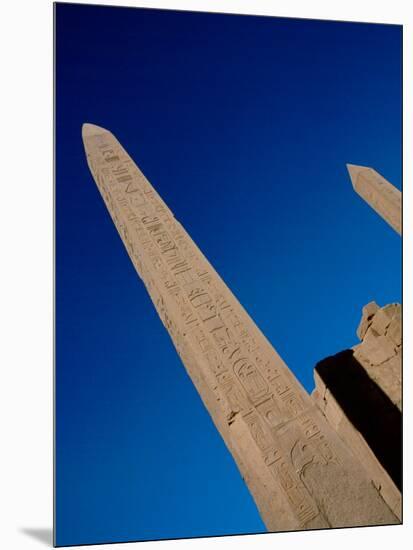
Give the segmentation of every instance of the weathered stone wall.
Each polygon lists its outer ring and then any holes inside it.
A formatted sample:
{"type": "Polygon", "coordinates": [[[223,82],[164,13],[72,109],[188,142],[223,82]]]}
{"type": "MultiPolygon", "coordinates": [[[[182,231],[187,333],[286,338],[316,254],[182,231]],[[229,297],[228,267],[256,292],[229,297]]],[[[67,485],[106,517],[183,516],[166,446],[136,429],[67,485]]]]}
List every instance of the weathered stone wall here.
{"type": "Polygon", "coordinates": [[[401,363],[402,351],[401,328],[401,304],[389,304],[380,309],[374,301],[363,308],[363,316],[356,333],[362,342],[354,347],[354,356],[366,371],[368,375],[384,392],[395,405],[401,410],[401,363]]]}
{"type": "Polygon", "coordinates": [[[317,364],[314,372],[316,387],[313,393],[313,398],[326,417],[332,427],[363,464],[371,480],[391,509],[401,520],[401,442],[402,438],[401,413],[401,361],[402,353],[401,330],[401,305],[392,303],[380,309],[373,301],[363,308],[362,320],[357,331],[361,343],[332,357],[326,359],[317,364]]]}

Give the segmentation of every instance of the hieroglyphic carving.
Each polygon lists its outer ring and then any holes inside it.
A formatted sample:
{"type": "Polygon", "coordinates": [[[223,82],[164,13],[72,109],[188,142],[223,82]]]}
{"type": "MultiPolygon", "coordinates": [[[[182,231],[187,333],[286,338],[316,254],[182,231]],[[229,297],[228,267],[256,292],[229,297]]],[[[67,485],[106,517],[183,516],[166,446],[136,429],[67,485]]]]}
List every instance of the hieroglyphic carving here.
{"type": "Polygon", "coordinates": [[[269,468],[275,479],[281,486],[284,490],[286,494],[292,510],[296,513],[302,527],[318,516],[320,512],[316,504],[309,494],[303,483],[299,479],[280,449],[275,448],[270,450],[266,455],[265,462],[269,468]]]}
{"type": "Polygon", "coordinates": [[[162,200],[114,137],[108,132],[99,130],[95,134],[85,135],[85,145],[89,164],[105,202],[130,256],[150,295],[159,314],[192,378],[199,388],[206,384],[218,403],[216,415],[219,424],[226,423],[227,430],[242,424],[251,439],[251,451],[274,482],[274,489],[261,486],[259,498],[270,498],[264,495],[282,493],[291,510],[293,519],[291,524],[302,527],[321,514],[313,496],[301,478],[305,467],[316,460],[323,461],[324,467],[340,464],[321,427],[315,422],[311,410],[311,403],[287,368],[259,331],[162,200]]]}
{"type": "MultiPolygon", "coordinates": [[[[183,288],[194,312],[188,306],[188,302],[180,297],[181,311],[186,324],[196,324],[200,321],[212,336],[215,345],[227,361],[231,361],[234,372],[247,394],[254,400],[258,399],[268,392],[268,387],[256,364],[247,357],[254,352],[259,361],[259,346],[235,313],[225,297],[217,290],[216,285],[211,285],[216,295],[215,300],[205,287],[205,281],[201,278],[208,273],[207,269],[196,273],[188,261],[187,252],[190,246],[182,231],[176,228],[175,237],[181,239],[181,246],[177,245],[172,236],[165,228],[165,224],[155,212],[161,212],[165,215],[170,229],[174,226],[171,217],[165,208],[146,185],[146,190],[142,185],[145,179],[132,172],[132,165],[113,144],[100,140],[99,147],[105,162],[112,163],[111,172],[104,168],[100,174],[100,181],[108,175],[113,188],[112,193],[118,204],[118,208],[108,201],[108,207],[115,212],[121,208],[127,221],[137,225],[137,234],[144,250],[146,250],[152,265],[161,275],[168,290],[174,287],[176,294],[179,287],[183,288]],[[235,344],[242,344],[247,356],[240,356],[241,350],[240,346],[230,351],[230,346],[235,344]],[[129,203],[125,198],[125,194],[135,194],[129,203]],[[142,226],[147,231],[146,240],[141,230],[142,226]],[[160,253],[156,253],[153,247],[154,242],[160,253]],[[189,286],[198,280],[202,284],[189,286]],[[119,188],[118,183],[125,186],[123,190],[119,188]],[[165,264],[168,269],[161,269],[165,264]]],[[[288,387],[278,382],[275,388],[283,400],[288,387]]],[[[129,249],[133,254],[133,245],[127,230],[122,233],[129,249]]],[[[283,377],[277,372],[278,378],[283,377]]],[[[193,250],[190,256],[194,257],[193,250]]]]}

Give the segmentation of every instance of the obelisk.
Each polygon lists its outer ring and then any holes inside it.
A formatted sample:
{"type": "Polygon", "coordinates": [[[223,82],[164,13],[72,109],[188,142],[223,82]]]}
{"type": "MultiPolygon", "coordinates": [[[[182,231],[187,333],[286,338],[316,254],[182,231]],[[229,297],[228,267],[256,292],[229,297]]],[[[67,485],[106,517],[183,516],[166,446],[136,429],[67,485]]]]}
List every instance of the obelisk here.
{"type": "Polygon", "coordinates": [[[398,233],[401,234],[401,192],[376,171],[369,167],[347,164],[348,169],[354,190],[398,233]]]}
{"type": "Polygon", "coordinates": [[[379,494],[363,467],[328,424],[325,418],[210,264],[136,165],[111,133],[95,125],[84,124],[82,133],[89,167],[131,259],[146,288],[171,339],[216,426],[233,456],[269,531],[399,523],[379,494]]]}

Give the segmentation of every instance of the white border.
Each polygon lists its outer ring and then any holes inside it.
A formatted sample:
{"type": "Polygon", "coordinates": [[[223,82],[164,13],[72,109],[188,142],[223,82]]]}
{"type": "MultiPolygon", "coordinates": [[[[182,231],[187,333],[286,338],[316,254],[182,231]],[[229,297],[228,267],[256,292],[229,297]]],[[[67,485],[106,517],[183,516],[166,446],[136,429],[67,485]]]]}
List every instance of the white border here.
{"type": "MultiPolygon", "coordinates": [[[[8,550],[46,547],[45,543],[24,533],[24,529],[46,529],[52,526],[52,250],[52,3],[48,0],[13,1],[3,2],[0,20],[1,82],[1,136],[2,144],[1,211],[0,221],[2,278],[0,299],[2,392],[0,403],[2,461],[0,484],[2,528],[0,532],[0,546],[8,550]]],[[[221,0],[217,2],[201,0],[139,1],[106,1],[92,3],[205,11],[213,11],[341,20],[396,23],[404,25],[404,122],[404,182],[404,201],[406,209],[404,220],[404,276],[405,334],[411,334],[411,293],[406,281],[412,281],[411,258],[411,223],[406,205],[412,204],[412,101],[413,95],[411,74],[412,60],[412,18],[406,0],[348,0],[344,2],[293,0],[286,2],[263,0],[221,0]]],[[[405,341],[404,381],[405,393],[405,523],[402,527],[350,529],[346,530],[141,543],[133,548],[250,548],[271,548],[276,545],[292,548],[315,546],[320,549],[359,547],[405,548],[412,517],[409,466],[412,454],[406,429],[410,424],[409,388],[413,387],[410,367],[413,363],[409,342],[405,341]]],[[[101,545],[112,550],[132,548],[130,544],[101,545]]]]}

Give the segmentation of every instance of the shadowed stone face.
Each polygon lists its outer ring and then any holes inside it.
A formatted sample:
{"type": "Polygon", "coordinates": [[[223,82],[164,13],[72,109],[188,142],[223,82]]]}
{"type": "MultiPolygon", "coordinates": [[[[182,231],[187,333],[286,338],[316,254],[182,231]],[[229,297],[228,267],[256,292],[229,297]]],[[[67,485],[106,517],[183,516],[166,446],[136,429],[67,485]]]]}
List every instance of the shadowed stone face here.
{"type": "Polygon", "coordinates": [[[254,323],[133,161],[111,133],[95,125],[84,124],[82,132],[89,167],[136,270],[143,281],[158,313],[185,367],[240,470],[270,531],[397,523],[397,519],[376,490],[362,465],[345,446],[285,364],[254,323]]]}

